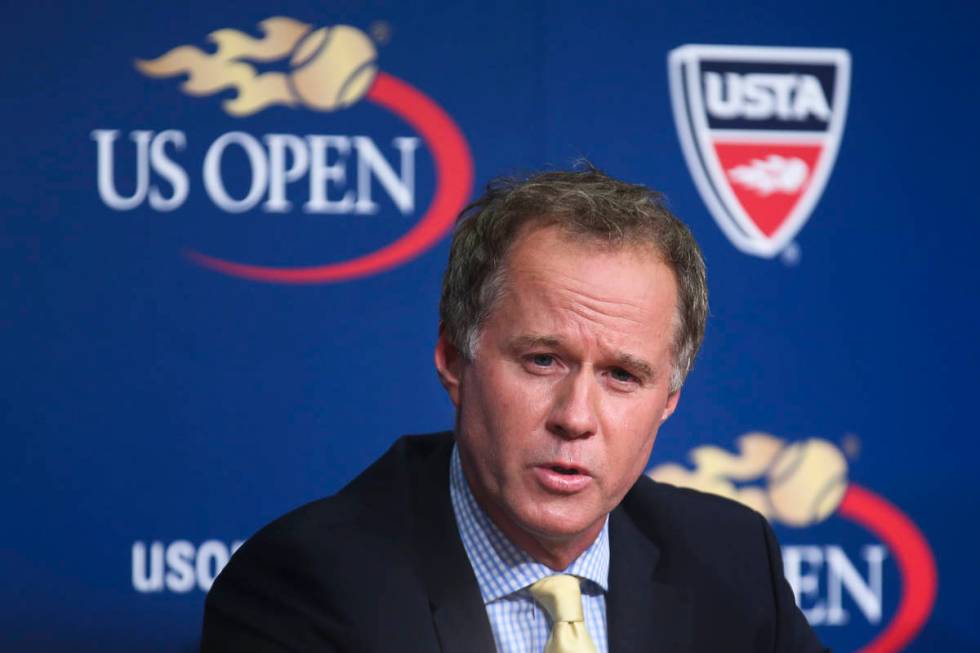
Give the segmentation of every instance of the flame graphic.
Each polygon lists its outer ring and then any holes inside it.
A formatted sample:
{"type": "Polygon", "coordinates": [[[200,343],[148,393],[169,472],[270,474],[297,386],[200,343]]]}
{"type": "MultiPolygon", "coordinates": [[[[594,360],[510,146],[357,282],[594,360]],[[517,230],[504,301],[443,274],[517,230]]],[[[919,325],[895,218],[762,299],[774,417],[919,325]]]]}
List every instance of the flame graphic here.
{"type": "Polygon", "coordinates": [[[712,446],[696,447],[690,455],[695,467],[692,471],[678,464],[663,464],[649,471],[647,475],[655,480],[712,493],[738,501],[774,520],[796,527],[807,526],[826,519],[839,505],[847,488],[847,462],[840,450],[830,442],[816,438],[789,444],[770,434],[756,432],[743,435],[737,439],[738,455],[712,446]],[[740,484],[765,480],[765,486],[740,484]]]}
{"type": "Polygon", "coordinates": [[[331,111],[347,107],[361,99],[370,87],[377,73],[376,50],[368,36],[354,27],[342,25],[311,31],[312,26],[287,17],[272,17],[258,23],[264,38],[258,39],[234,29],[222,29],[211,33],[208,39],[218,45],[213,55],[189,45],[178,46],[154,60],[136,60],[136,67],[147,76],[160,77],[188,74],[188,78],[181,88],[186,94],[198,96],[209,95],[231,87],[237,91],[237,96],[224,102],[223,107],[231,116],[241,117],[251,115],[273,105],[297,106],[301,104],[316,110],[331,111]],[[290,71],[259,73],[248,61],[265,63],[278,61],[290,56],[290,71]]]}
{"type": "Polygon", "coordinates": [[[765,159],[753,159],[749,165],[741,165],[728,170],[728,175],[734,183],[741,185],[764,197],[777,193],[793,195],[798,192],[807,180],[809,173],[809,168],[804,160],[796,157],[783,157],[776,154],[772,154],[765,159]]]}

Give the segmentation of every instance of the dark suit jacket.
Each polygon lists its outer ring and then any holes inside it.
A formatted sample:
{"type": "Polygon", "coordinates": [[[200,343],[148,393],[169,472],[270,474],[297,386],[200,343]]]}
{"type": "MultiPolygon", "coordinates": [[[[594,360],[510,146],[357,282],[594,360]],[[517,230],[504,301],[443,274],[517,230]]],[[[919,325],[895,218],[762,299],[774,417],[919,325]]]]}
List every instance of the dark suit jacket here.
{"type": "MultiPolygon", "coordinates": [[[[311,651],[494,652],[493,637],[477,583],[456,528],[448,488],[448,470],[452,441],[449,434],[401,438],[388,452],[336,496],[311,503],[275,521],[250,538],[221,573],[207,597],[202,640],[203,653],[311,651]]],[[[807,652],[823,650],[798,609],[783,575],[777,543],[763,516],[719,497],[656,483],[642,477],[610,517],[610,573],[607,600],[608,638],[610,652],[807,652]]]]}

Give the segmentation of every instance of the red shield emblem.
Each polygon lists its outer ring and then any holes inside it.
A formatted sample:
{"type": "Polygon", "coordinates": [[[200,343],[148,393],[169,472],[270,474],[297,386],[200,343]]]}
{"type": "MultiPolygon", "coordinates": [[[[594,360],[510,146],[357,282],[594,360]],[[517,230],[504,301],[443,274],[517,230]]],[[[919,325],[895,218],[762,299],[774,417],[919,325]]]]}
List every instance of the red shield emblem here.
{"type": "Polygon", "coordinates": [[[672,51],[668,57],[674,116],[687,163],[704,201],[718,224],[736,247],[749,254],[770,258],[784,249],[807,221],[823,190],[835,160],[846,116],[851,59],[845,50],[831,49],[701,45],[686,45],[672,51]]]}

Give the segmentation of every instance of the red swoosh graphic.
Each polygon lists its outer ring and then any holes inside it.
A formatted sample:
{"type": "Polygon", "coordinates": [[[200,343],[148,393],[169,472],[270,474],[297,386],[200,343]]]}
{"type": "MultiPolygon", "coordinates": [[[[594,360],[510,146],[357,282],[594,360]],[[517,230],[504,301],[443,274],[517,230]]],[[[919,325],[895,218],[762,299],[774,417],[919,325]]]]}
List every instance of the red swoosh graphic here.
{"type": "Polygon", "coordinates": [[[851,483],[838,509],[838,514],[866,528],[886,544],[895,557],[903,582],[902,594],[896,614],[879,636],[857,653],[895,653],[911,641],[924,625],[932,611],[937,592],[938,576],[935,561],[929,545],[921,532],[913,522],[895,506],[880,496],[862,487],[851,483]]]}
{"type": "Polygon", "coordinates": [[[294,284],[308,284],[332,282],[368,276],[400,265],[414,258],[434,245],[453,225],[456,217],[467,201],[473,182],[473,165],[468,145],[461,131],[448,114],[426,95],[398,78],[379,72],[366,98],[403,118],[425,141],[434,159],[436,176],[436,192],[426,213],[416,225],[399,239],[380,249],[356,258],[318,266],[286,268],[242,264],[214,257],[192,250],[184,252],[196,263],[222,273],[255,281],[294,284]]]}

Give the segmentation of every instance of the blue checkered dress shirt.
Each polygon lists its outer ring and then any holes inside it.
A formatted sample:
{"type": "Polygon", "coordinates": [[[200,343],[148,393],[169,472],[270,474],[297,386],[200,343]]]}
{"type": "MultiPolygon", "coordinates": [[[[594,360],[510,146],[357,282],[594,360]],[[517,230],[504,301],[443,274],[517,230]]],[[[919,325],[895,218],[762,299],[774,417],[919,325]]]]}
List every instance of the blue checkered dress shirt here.
{"type": "MultiPolygon", "coordinates": [[[[466,552],[475,574],[491,625],[497,648],[500,653],[542,653],[550,635],[551,625],[549,615],[533,600],[528,587],[539,579],[557,572],[536,561],[508,540],[477,503],[464,477],[457,448],[453,448],[450,475],[450,494],[456,522],[466,552]]],[[[605,593],[608,587],[609,547],[608,519],[594,543],[563,572],[580,578],[586,627],[599,653],[608,653],[607,643],[605,593]]]]}

